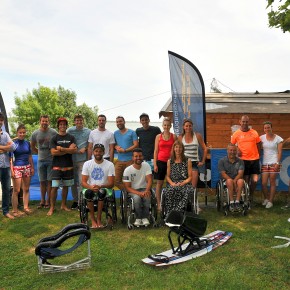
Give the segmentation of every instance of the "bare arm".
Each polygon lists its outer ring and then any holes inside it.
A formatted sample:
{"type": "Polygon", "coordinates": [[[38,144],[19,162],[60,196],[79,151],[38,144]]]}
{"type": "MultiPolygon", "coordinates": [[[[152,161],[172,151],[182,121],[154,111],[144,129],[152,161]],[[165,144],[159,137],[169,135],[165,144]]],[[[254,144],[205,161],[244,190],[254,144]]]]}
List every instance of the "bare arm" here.
{"type": "Polygon", "coordinates": [[[32,152],[38,154],[38,148],[36,146],[36,142],[32,141],[30,143],[32,152]]]}
{"type": "Polygon", "coordinates": [[[159,148],[159,144],[160,136],[162,134],[158,134],[155,139],[154,152],[154,158],[153,163],[154,171],[157,172],[158,172],[157,161],[158,152],[159,148]]]}
{"type": "Polygon", "coordinates": [[[93,143],[89,142],[88,145],[88,159],[89,161],[92,157],[92,153],[93,149],[92,151],[93,147],[93,143]]]}
{"type": "Polygon", "coordinates": [[[109,151],[110,161],[113,162],[114,162],[114,148],[115,144],[113,143],[111,144],[109,144],[109,151]]]}

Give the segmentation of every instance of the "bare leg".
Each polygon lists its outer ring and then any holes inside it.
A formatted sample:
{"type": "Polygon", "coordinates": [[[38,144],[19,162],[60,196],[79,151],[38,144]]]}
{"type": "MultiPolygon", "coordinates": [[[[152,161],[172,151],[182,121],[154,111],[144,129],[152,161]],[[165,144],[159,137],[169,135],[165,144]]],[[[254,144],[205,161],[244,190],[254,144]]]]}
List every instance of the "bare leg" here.
{"type": "Polygon", "coordinates": [[[97,219],[98,227],[103,227],[102,221],[101,220],[102,213],[104,202],[105,201],[98,201],[98,206],[97,219]]]}
{"type": "Polygon", "coordinates": [[[158,211],[161,211],[161,193],[164,181],[165,180],[157,180],[156,186],[156,190],[155,194],[156,192],[157,207],[158,211]]]}
{"type": "Polygon", "coordinates": [[[13,188],[12,199],[12,203],[13,215],[18,216],[19,216],[21,212],[18,211],[18,197],[20,190],[21,182],[21,178],[16,178],[18,179],[13,178],[13,188]]]}
{"type": "Polygon", "coordinates": [[[271,175],[270,173],[270,193],[268,199],[272,204],[273,202],[273,201],[276,189],[276,178],[277,174],[276,173],[272,173],[271,175]]]}
{"type": "Polygon", "coordinates": [[[94,203],[92,202],[88,202],[87,205],[89,209],[89,212],[92,223],[92,227],[95,228],[99,227],[98,226],[98,224],[95,218],[94,211],[94,203]]]}
{"type": "Polygon", "coordinates": [[[29,203],[30,195],[29,191],[30,181],[31,177],[29,176],[27,177],[23,177],[22,184],[23,194],[23,198],[24,210],[27,214],[28,213],[32,211],[29,209],[29,203]]]}
{"type": "Polygon", "coordinates": [[[66,211],[70,211],[70,210],[66,205],[67,198],[68,192],[68,186],[63,186],[62,193],[62,198],[61,209],[66,211]]]}
{"type": "MultiPolygon", "coordinates": [[[[40,181],[40,185],[41,199],[40,203],[44,205],[45,205],[46,198],[47,186],[47,181],[40,181]]],[[[49,200],[48,201],[49,203],[49,200]]]]}
{"type": "Polygon", "coordinates": [[[49,216],[51,216],[53,213],[55,209],[55,206],[57,194],[58,187],[52,187],[51,191],[50,202],[50,208],[47,214],[49,216]]]}
{"type": "Polygon", "coordinates": [[[262,190],[264,198],[264,199],[268,199],[268,186],[267,182],[268,184],[269,173],[263,173],[262,176],[262,190]]]}
{"type": "Polygon", "coordinates": [[[228,189],[229,199],[230,201],[234,201],[233,193],[234,191],[234,184],[232,179],[227,179],[226,181],[226,185],[228,189]]]}
{"type": "Polygon", "coordinates": [[[197,187],[198,179],[198,170],[193,170],[192,173],[192,185],[195,189],[197,187]]]}

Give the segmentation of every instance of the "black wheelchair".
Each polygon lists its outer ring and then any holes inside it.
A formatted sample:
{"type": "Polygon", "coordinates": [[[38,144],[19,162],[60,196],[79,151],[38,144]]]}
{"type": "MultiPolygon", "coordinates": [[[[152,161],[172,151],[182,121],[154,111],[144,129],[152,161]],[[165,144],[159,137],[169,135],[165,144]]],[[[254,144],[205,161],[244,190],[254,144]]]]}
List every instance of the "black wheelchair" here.
{"type": "MultiPolygon", "coordinates": [[[[226,181],[224,179],[220,179],[217,183],[216,188],[216,206],[218,211],[221,212],[223,211],[225,216],[227,216],[230,211],[230,202],[229,198],[228,189],[226,185],[226,181]]],[[[244,185],[242,190],[240,202],[240,209],[231,211],[232,212],[240,212],[245,216],[250,208],[250,192],[248,184],[244,181],[244,185]]],[[[234,197],[235,199],[235,195],[234,193],[234,197]]]]}
{"type": "Polygon", "coordinates": [[[105,212],[106,217],[106,221],[104,225],[104,227],[108,227],[109,226],[112,230],[114,223],[118,222],[117,221],[117,213],[116,204],[115,193],[114,189],[101,188],[98,192],[97,192],[87,189],[83,189],[81,193],[80,194],[79,203],[79,207],[80,219],[81,223],[88,224],[88,216],[89,210],[87,205],[88,201],[93,201],[94,209],[95,213],[98,209],[98,201],[103,199],[104,203],[103,210],[101,211],[105,212]]]}
{"type": "MultiPolygon", "coordinates": [[[[134,222],[136,219],[134,204],[133,200],[128,194],[126,190],[125,189],[120,191],[120,211],[121,221],[123,224],[127,224],[128,229],[130,230],[134,228],[134,222]]],[[[150,224],[154,227],[157,227],[157,202],[155,192],[152,188],[151,190],[151,203],[149,209],[149,220],[150,224]]]]}
{"type": "MultiPolygon", "coordinates": [[[[189,193],[187,208],[184,209],[184,211],[190,212],[196,215],[198,215],[200,210],[198,201],[198,197],[197,188],[194,188],[193,192],[189,193]]],[[[166,219],[166,211],[167,213],[166,204],[166,197],[164,193],[164,189],[163,188],[161,195],[161,217],[163,220],[166,219]]]]}

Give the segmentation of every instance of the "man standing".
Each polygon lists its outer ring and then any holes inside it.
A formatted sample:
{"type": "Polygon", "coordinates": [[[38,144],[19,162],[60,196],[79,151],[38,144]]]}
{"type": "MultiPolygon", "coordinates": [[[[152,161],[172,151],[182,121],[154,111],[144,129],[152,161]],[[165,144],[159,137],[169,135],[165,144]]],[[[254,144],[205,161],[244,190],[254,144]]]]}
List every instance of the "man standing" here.
{"type": "Polygon", "coordinates": [[[71,209],[78,209],[78,198],[81,188],[80,189],[82,174],[82,170],[84,162],[88,160],[87,150],[88,148],[88,140],[91,130],[84,127],[84,117],[80,114],[76,114],[74,117],[74,124],[76,125],[67,129],[67,133],[75,137],[77,149],[76,153],[72,155],[74,168],[74,185],[71,187],[72,191],[73,201],[71,209]]]}
{"type": "MultiPolygon", "coordinates": [[[[92,190],[95,194],[99,193],[101,189],[108,188],[110,189],[114,187],[114,179],[115,173],[114,164],[107,160],[103,159],[105,148],[103,144],[94,144],[93,151],[94,159],[88,161],[84,163],[82,174],[82,186],[88,190],[92,190]]],[[[97,219],[95,219],[94,210],[94,206],[92,198],[91,200],[88,200],[88,206],[92,223],[92,228],[94,229],[103,227],[101,220],[101,216],[104,202],[102,198],[98,200],[98,208],[97,219]]]]}
{"type": "Polygon", "coordinates": [[[244,183],[243,177],[244,171],[244,163],[241,159],[237,157],[237,147],[230,143],[227,148],[227,156],[226,156],[219,160],[218,165],[218,169],[220,173],[221,178],[225,180],[229,195],[230,203],[229,207],[230,211],[239,210],[241,209],[240,202],[241,195],[244,183]],[[234,193],[236,193],[236,200],[234,200],[234,193]]]}
{"type": "MultiPolygon", "coordinates": [[[[142,149],[143,153],[144,160],[151,164],[151,161],[154,157],[154,149],[155,139],[157,135],[161,133],[161,131],[159,127],[154,126],[150,126],[149,123],[150,122],[149,115],[146,113],[142,113],[140,116],[140,122],[142,125],[142,127],[136,129],[136,133],[138,137],[139,141],[139,147],[142,149]]],[[[153,163],[152,166],[153,168],[153,163]]]]}
{"type": "Polygon", "coordinates": [[[143,154],[141,148],[133,149],[133,164],[127,167],[124,172],[123,180],[125,188],[129,195],[133,199],[136,216],[136,219],[133,225],[138,226],[142,225],[146,226],[150,224],[148,219],[149,215],[149,211],[151,199],[152,176],[152,172],[151,168],[149,164],[143,161],[143,154]]]}
{"type": "Polygon", "coordinates": [[[15,145],[12,141],[8,133],[2,131],[2,127],[4,123],[4,116],[0,111],[0,179],[2,190],[2,207],[3,215],[8,218],[10,219],[14,219],[13,215],[9,213],[10,190],[11,186],[11,174],[10,167],[9,152],[13,151],[15,149],[15,145]]]}
{"type": "Polygon", "coordinates": [[[61,117],[57,121],[57,126],[59,131],[57,135],[52,138],[50,143],[51,153],[53,157],[52,166],[52,186],[50,204],[50,209],[47,215],[50,216],[53,214],[55,207],[56,200],[58,187],[60,186],[60,181],[62,181],[62,198],[61,209],[66,211],[70,211],[66,205],[67,196],[68,192],[68,188],[74,184],[74,178],[73,165],[72,154],[77,153],[76,141],[74,137],[66,132],[68,126],[68,122],[66,118],[61,117]]]}
{"type": "Polygon", "coordinates": [[[260,166],[259,162],[261,146],[261,140],[257,131],[249,127],[249,116],[243,115],[240,121],[240,128],[232,135],[231,139],[231,143],[238,146],[238,155],[244,162],[245,168],[244,173],[244,177],[245,181],[249,184],[251,199],[252,202],[255,189],[257,184],[260,171],[260,166]]]}
{"type": "Polygon", "coordinates": [[[40,127],[38,130],[34,131],[31,137],[31,148],[33,152],[38,154],[38,161],[37,166],[39,182],[40,182],[41,200],[38,208],[43,208],[41,207],[49,208],[51,187],[51,181],[52,161],[52,157],[49,146],[51,138],[57,134],[56,130],[49,128],[49,115],[40,115],[40,127]]]}
{"type": "Polygon", "coordinates": [[[88,157],[89,159],[93,158],[92,154],[93,148],[95,144],[103,144],[105,148],[104,159],[106,159],[112,162],[114,161],[114,146],[115,142],[114,138],[114,134],[105,128],[106,122],[106,116],[102,114],[98,116],[98,128],[92,131],[91,132],[89,136],[88,145],[88,157]]]}
{"type": "Polygon", "coordinates": [[[116,124],[119,129],[114,132],[114,135],[116,143],[115,148],[118,154],[118,158],[115,164],[115,171],[116,175],[115,180],[115,185],[121,190],[125,188],[122,182],[122,178],[125,168],[132,164],[132,151],[138,147],[138,141],[137,137],[136,132],[132,130],[125,127],[125,118],[119,115],[116,119],[116,124]]]}

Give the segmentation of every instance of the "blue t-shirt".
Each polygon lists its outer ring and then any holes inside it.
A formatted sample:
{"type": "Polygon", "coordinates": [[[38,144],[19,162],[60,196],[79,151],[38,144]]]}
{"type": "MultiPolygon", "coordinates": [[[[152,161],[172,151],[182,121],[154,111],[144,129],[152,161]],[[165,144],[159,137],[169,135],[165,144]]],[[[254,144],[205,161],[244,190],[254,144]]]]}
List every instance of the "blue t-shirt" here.
{"type": "MultiPolygon", "coordinates": [[[[124,134],[122,134],[120,130],[116,130],[114,133],[115,140],[117,145],[123,147],[121,148],[126,149],[130,147],[134,144],[133,142],[138,140],[138,138],[135,131],[128,129],[126,133],[124,134]]],[[[132,152],[125,152],[123,153],[118,153],[118,160],[121,161],[128,161],[132,160],[132,152]]]]}
{"type": "Polygon", "coordinates": [[[29,165],[29,157],[31,154],[31,150],[29,141],[16,139],[14,142],[16,147],[16,148],[13,153],[10,153],[13,155],[14,159],[13,165],[16,166],[22,166],[29,165]]]}

